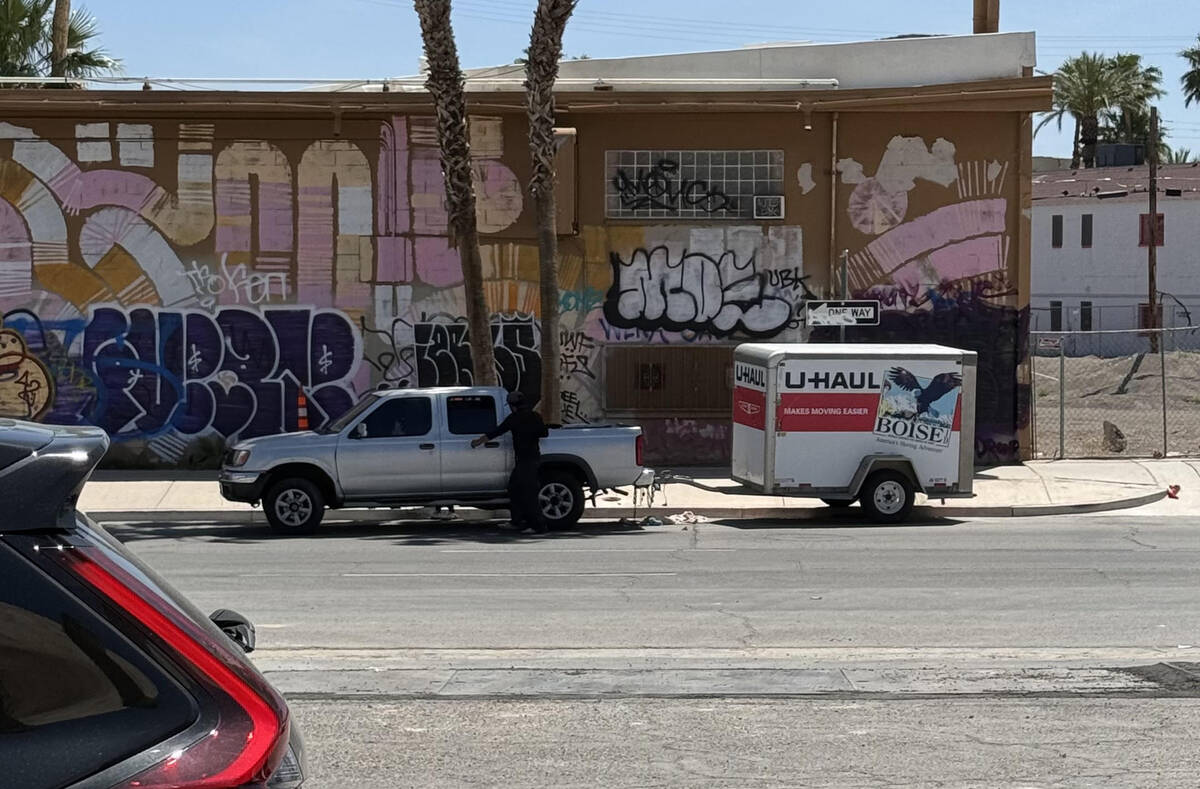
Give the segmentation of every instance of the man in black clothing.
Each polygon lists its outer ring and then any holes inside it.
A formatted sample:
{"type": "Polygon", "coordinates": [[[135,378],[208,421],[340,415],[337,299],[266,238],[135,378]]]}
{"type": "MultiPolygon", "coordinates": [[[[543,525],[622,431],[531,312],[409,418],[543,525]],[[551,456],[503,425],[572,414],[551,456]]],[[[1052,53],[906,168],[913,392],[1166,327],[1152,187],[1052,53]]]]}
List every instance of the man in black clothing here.
{"type": "Polygon", "coordinates": [[[544,533],[547,529],[541,518],[539,500],[539,489],[540,439],[548,436],[548,430],[540,415],[535,412],[521,392],[511,392],[506,399],[512,411],[495,429],[471,441],[472,447],[477,447],[506,433],[511,432],[515,461],[508,488],[513,526],[544,533]]]}

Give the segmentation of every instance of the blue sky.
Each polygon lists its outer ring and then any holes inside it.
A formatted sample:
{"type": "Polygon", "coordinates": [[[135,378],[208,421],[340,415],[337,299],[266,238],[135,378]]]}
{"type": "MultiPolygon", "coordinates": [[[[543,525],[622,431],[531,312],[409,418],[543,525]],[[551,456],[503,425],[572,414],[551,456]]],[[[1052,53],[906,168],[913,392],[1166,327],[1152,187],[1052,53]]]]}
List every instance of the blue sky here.
{"type": "MultiPolygon", "coordinates": [[[[83,4],[99,19],[103,45],[122,61],[129,76],[373,78],[414,74],[421,49],[416,17],[408,0],[210,0],[201,6],[174,0],[92,0],[83,4]]],[[[767,41],[848,41],[906,33],[971,33],[972,0],[843,0],[837,3],[799,0],[658,0],[636,3],[626,0],[582,0],[564,38],[566,53],[605,57],[730,48],[767,41]]],[[[1038,32],[1039,70],[1052,71],[1065,57],[1083,51],[1136,51],[1163,70],[1169,95],[1159,104],[1173,146],[1200,152],[1200,105],[1185,109],[1178,85],[1184,62],[1176,54],[1200,35],[1200,1],[1182,0],[1001,0],[1001,30],[1038,32]]],[[[454,0],[454,23],[464,67],[510,63],[526,45],[534,0],[454,0]]],[[[1065,156],[1070,154],[1070,128],[1059,134],[1050,125],[1035,140],[1035,154],[1065,156]]]]}

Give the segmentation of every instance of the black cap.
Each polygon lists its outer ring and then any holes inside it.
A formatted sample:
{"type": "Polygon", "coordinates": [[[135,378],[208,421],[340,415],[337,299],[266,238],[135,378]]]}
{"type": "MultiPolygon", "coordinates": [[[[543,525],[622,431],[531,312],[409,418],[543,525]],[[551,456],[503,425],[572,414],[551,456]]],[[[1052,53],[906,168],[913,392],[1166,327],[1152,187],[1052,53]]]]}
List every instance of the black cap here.
{"type": "Polygon", "coordinates": [[[507,396],[507,402],[510,407],[515,409],[522,407],[526,404],[526,399],[523,393],[519,391],[512,391],[507,396]]]}

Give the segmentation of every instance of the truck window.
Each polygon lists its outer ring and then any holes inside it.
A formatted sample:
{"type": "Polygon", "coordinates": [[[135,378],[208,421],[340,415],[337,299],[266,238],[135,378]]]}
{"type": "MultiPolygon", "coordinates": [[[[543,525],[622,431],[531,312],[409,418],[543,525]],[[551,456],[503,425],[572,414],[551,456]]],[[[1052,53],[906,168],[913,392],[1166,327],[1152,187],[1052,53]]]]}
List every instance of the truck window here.
{"type": "Polygon", "coordinates": [[[364,421],[367,429],[366,438],[405,437],[419,437],[428,435],[432,428],[432,410],[430,397],[408,396],[389,398],[367,416],[364,421]]]}
{"type": "Polygon", "coordinates": [[[361,400],[354,406],[340,417],[318,432],[325,434],[330,434],[339,432],[344,429],[358,418],[363,413],[376,403],[379,398],[375,395],[368,395],[361,400]]]}
{"type": "Polygon", "coordinates": [[[447,412],[448,428],[451,434],[477,436],[486,433],[496,427],[496,406],[494,397],[485,395],[472,395],[468,396],[452,396],[447,399],[447,412]]]}

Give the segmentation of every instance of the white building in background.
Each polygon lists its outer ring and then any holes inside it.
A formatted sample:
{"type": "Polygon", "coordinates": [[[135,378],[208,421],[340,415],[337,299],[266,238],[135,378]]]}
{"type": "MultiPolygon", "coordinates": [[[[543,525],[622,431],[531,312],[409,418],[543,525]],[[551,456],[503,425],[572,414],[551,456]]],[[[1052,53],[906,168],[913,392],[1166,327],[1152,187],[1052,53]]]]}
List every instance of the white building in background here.
{"type": "MultiPolygon", "coordinates": [[[[1149,170],[1146,165],[1035,173],[1034,178],[1030,328],[1034,330],[1110,330],[1139,328],[1148,316],[1147,248],[1139,245],[1141,215],[1148,213],[1149,170]]],[[[1158,210],[1164,217],[1163,243],[1157,254],[1157,289],[1164,293],[1161,325],[1168,327],[1200,324],[1200,168],[1194,165],[1162,166],[1159,171],[1158,210]]]]}

